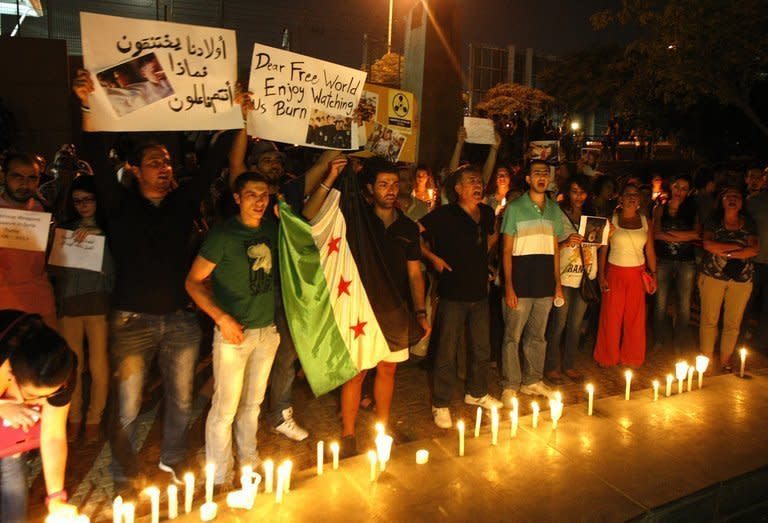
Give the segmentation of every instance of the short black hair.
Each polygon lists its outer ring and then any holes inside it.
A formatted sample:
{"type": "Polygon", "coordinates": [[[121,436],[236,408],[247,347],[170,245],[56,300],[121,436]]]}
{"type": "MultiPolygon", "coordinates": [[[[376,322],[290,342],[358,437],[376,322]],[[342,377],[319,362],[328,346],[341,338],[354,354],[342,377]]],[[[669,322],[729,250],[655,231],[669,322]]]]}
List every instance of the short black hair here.
{"type": "Polygon", "coordinates": [[[672,176],[669,182],[670,185],[680,180],[686,181],[691,189],[693,188],[693,181],[691,176],[687,173],[679,173],[672,176]]]}
{"type": "Polygon", "coordinates": [[[12,163],[19,163],[26,166],[36,166],[40,169],[40,164],[35,155],[25,152],[12,152],[7,152],[3,160],[2,167],[2,172],[8,173],[12,163]]]}
{"type": "Polygon", "coordinates": [[[237,177],[234,183],[234,192],[238,194],[242,191],[246,184],[250,182],[260,182],[266,184],[268,187],[270,183],[267,177],[260,173],[255,171],[246,171],[237,177]]]}
{"type": "Polygon", "coordinates": [[[367,184],[375,184],[378,174],[383,173],[390,173],[399,174],[399,170],[395,164],[380,157],[372,157],[365,160],[362,173],[363,177],[367,184]]]}
{"type": "Polygon", "coordinates": [[[528,164],[526,175],[530,175],[531,172],[534,164],[540,164],[545,165],[548,169],[548,173],[549,171],[549,165],[545,160],[537,159],[531,159],[528,164]]]}
{"type": "Polygon", "coordinates": [[[144,156],[149,149],[162,148],[167,150],[167,147],[159,141],[152,139],[154,140],[146,140],[139,143],[134,146],[130,153],[127,153],[126,160],[131,166],[138,167],[141,165],[144,156]]]}

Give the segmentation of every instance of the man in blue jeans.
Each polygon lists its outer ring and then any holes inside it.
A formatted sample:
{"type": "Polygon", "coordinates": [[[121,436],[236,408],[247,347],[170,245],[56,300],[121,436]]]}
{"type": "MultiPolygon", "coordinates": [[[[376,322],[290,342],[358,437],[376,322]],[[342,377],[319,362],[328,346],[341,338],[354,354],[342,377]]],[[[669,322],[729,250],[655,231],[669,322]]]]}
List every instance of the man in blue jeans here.
{"type": "MultiPolygon", "coordinates": [[[[190,263],[190,235],[203,197],[224,160],[229,142],[220,138],[209,152],[203,170],[179,187],[174,177],[173,164],[168,149],[158,141],[138,144],[126,160],[125,170],[134,174],[136,188],[128,189],[120,184],[109,162],[109,143],[99,134],[85,131],[83,141],[84,155],[93,167],[101,209],[107,221],[111,246],[116,263],[116,278],[110,322],[110,352],[113,375],[115,408],[113,418],[114,427],[109,431],[113,458],[112,469],[116,490],[130,496],[143,486],[136,422],[141,406],[144,383],[153,361],[157,359],[162,374],[165,393],[164,423],[159,468],[169,475],[168,480],[180,485],[187,449],[187,427],[191,416],[194,371],[201,337],[196,317],[184,288],[184,279],[190,263]]],[[[88,107],[89,95],[94,92],[94,82],[89,71],[79,70],[72,87],[83,107],[83,131],[92,130],[88,107]]]]}
{"type": "Polygon", "coordinates": [[[505,318],[505,330],[502,348],[502,403],[508,407],[519,389],[522,394],[551,396],[551,389],[542,381],[547,345],[545,337],[547,322],[554,298],[564,304],[560,275],[558,236],[563,233],[562,212],[555,202],[549,199],[546,192],[550,181],[550,167],[544,161],[532,160],[526,180],[530,190],[508,205],[502,222],[503,244],[503,264],[505,280],[504,314],[505,318]],[[521,369],[519,353],[521,346],[521,338],[525,364],[524,375],[521,369]]]}

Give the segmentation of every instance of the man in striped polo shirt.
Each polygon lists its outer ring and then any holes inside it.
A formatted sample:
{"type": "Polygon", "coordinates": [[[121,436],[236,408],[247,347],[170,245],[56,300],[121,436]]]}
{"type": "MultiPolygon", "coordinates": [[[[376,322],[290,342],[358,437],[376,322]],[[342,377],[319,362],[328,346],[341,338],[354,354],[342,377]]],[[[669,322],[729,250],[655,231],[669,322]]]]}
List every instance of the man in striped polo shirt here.
{"type": "Polygon", "coordinates": [[[546,351],[545,332],[549,314],[554,298],[556,304],[562,305],[563,296],[559,275],[559,260],[558,237],[563,231],[561,211],[555,202],[548,198],[546,191],[550,181],[550,170],[548,165],[542,161],[533,160],[530,165],[526,180],[529,186],[529,191],[508,205],[502,222],[503,244],[503,266],[505,278],[505,297],[504,304],[505,330],[502,348],[502,401],[508,407],[519,389],[522,394],[550,396],[551,390],[542,380],[546,351]],[[526,366],[522,373],[519,354],[521,337],[526,366]]]}

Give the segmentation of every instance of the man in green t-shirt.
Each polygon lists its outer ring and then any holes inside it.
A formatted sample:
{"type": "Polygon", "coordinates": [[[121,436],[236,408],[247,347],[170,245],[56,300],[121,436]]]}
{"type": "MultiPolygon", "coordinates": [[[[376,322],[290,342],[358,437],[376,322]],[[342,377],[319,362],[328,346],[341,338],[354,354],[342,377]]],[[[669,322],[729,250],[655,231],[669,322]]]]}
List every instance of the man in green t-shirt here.
{"type": "Polygon", "coordinates": [[[259,466],[256,438],[260,408],[279,341],[274,321],[275,305],[275,275],[277,271],[278,224],[264,215],[269,203],[269,187],[267,178],[256,172],[245,172],[236,179],[234,198],[239,207],[239,214],[212,229],[193,264],[186,281],[186,288],[195,303],[216,322],[213,345],[214,392],[206,426],[206,460],[215,465],[215,485],[224,484],[232,467],[232,429],[233,421],[239,465],[259,466]],[[211,286],[205,284],[210,276],[211,286]]]}

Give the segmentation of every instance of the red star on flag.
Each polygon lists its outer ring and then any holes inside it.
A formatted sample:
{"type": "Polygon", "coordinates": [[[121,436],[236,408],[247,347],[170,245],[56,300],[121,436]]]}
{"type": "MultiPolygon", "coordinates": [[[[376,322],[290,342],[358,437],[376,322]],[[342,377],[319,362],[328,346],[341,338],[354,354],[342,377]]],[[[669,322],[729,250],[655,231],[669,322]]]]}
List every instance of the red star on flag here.
{"type": "Polygon", "coordinates": [[[358,320],[358,324],[350,327],[354,332],[354,339],[356,339],[360,336],[365,334],[364,329],[367,324],[367,322],[365,322],[358,320]]]}
{"type": "Polygon", "coordinates": [[[341,237],[332,237],[329,243],[328,244],[328,255],[332,254],[334,252],[339,253],[340,251],[340,245],[341,237]]]}
{"type": "Polygon", "coordinates": [[[352,280],[345,280],[341,275],[340,280],[340,281],[338,285],[338,293],[337,297],[339,297],[343,294],[348,294],[346,295],[351,296],[349,290],[352,280]]]}

